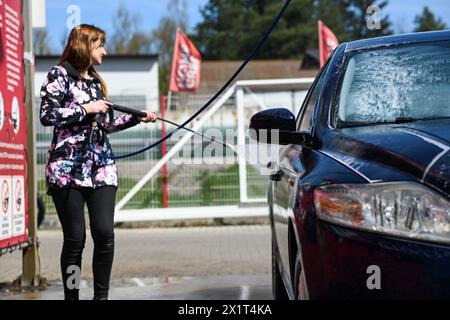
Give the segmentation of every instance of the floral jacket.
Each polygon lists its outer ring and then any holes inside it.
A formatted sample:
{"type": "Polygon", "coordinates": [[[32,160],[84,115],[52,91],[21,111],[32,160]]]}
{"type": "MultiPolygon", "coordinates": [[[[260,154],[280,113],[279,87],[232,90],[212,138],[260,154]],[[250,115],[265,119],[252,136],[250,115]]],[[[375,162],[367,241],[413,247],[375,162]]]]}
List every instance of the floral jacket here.
{"type": "MultiPolygon", "coordinates": [[[[42,100],[40,110],[40,121],[43,126],[54,126],[53,137],[47,156],[45,171],[47,186],[47,194],[51,195],[51,187],[56,186],[64,188],[69,186],[88,187],[96,188],[107,185],[118,186],[117,169],[114,160],[98,156],[89,150],[87,141],[92,122],[95,116],[86,112],[82,105],[91,102],[103,99],[103,92],[99,80],[93,77],[86,79],[69,63],[67,61],[53,67],[49,72],[41,88],[40,95],[42,100]]],[[[127,114],[114,118],[111,132],[119,131],[136,125],[140,121],[132,115],[127,114]]],[[[102,141],[94,140],[93,144],[96,152],[111,155],[113,151],[107,137],[102,141]]]]}

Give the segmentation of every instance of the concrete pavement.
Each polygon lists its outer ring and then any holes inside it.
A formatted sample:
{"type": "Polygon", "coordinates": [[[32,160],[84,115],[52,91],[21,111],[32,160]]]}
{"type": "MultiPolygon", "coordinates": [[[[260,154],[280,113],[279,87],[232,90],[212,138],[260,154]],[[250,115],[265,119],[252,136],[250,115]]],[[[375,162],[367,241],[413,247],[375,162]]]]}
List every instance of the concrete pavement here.
{"type": "MultiPolygon", "coordinates": [[[[116,229],[116,248],[111,283],[111,299],[271,299],[270,230],[269,225],[244,225],[242,226],[220,226],[173,228],[116,229]]],[[[59,272],[59,258],[62,242],[62,234],[60,230],[46,230],[40,232],[41,254],[41,268],[43,276],[49,280],[49,290],[32,293],[9,293],[6,285],[0,291],[0,299],[62,299],[62,285],[59,272]]],[[[0,283],[7,283],[21,274],[21,253],[17,252],[0,257],[0,283]]],[[[91,270],[92,248],[92,239],[88,237],[83,257],[81,292],[81,299],[89,299],[92,295],[92,274],[91,270]]]]}

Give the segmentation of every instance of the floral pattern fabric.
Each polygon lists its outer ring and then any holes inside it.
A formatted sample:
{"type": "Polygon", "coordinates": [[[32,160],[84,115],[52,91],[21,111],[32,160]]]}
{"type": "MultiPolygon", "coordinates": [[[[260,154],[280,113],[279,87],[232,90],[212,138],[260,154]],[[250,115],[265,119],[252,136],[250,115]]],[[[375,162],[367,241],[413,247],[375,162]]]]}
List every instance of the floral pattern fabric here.
{"type": "MultiPolygon", "coordinates": [[[[87,187],[95,188],[107,185],[118,186],[117,169],[114,160],[98,156],[88,149],[88,139],[92,121],[95,119],[95,115],[88,114],[82,105],[104,98],[100,81],[94,77],[85,80],[67,61],[61,64],[53,67],[49,72],[41,88],[40,95],[41,99],[40,116],[41,124],[45,126],[54,126],[53,137],[47,156],[45,171],[47,186],[47,194],[51,194],[51,186],[57,186],[62,188],[70,186],[87,187]]],[[[134,115],[126,114],[115,118],[111,126],[111,132],[115,132],[129,128],[140,122],[134,115]]],[[[108,138],[101,139],[94,136],[93,146],[96,152],[112,155],[112,149],[108,138]]]]}

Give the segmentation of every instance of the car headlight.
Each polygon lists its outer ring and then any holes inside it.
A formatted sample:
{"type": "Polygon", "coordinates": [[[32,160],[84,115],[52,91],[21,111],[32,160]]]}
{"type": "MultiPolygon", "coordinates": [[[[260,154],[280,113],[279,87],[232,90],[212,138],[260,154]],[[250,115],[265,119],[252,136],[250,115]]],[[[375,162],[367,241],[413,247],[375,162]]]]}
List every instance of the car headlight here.
{"type": "Polygon", "coordinates": [[[314,193],[315,208],[319,218],[326,221],[356,228],[405,237],[444,242],[450,242],[450,202],[444,197],[426,187],[416,183],[396,183],[356,184],[330,185],[318,187],[314,193]]]}

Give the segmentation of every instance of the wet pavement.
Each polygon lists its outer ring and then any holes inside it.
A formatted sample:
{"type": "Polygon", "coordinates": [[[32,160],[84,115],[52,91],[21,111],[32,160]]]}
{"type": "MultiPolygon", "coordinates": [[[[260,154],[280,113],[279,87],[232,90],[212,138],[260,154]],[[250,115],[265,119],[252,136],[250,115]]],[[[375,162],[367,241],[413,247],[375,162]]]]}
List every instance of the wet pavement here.
{"type": "MultiPolygon", "coordinates": [[[[268,300],[272,299],[270,277],[265,276],[220,276],[198,277],[168,277],[163,279],[155,278],[132,278],[121,281],[114,281],[111,283],[110,296],[110,300],[268,300]]],[[[0,300],[59,300],[63,299],[62,287],[62,282],[51,282],[46,290],[37,290],[26,292],[15,292],[5,287],[0,289],[0,300]]],[[[92,283],[86,280],[80,284],[80,299],[84,300],[88,300],[92,299],[92,283]]]]}
{"type": "MultiPolygon", "coordinates": [[[[223,226],[176,228],[116,229],[116,248],[111,281],[110,300],[183,300],[187,299],[204,300],[264,300],[272,298],[271,289],[270,227],[266,225],[247,225],[243,226],[223,226]]],[[[19,292],[12,290],[8,283],[20,276],[21,264],[21,253],[17,252],[0,257],[0,300],[17,299],[59,300],[63,298],[62,287],[59,271],[59,256],[62,243],[61,230],[47,230],[40,232],[41,274],[48,279],[48,287],[45,291],[19,292]]],[[[91,268],[92,250],[92,240],[88,238],[83,256],[82,280],[80,284],[80,299],[87,300],[92,299],[92,272],[91,268]]]]}

